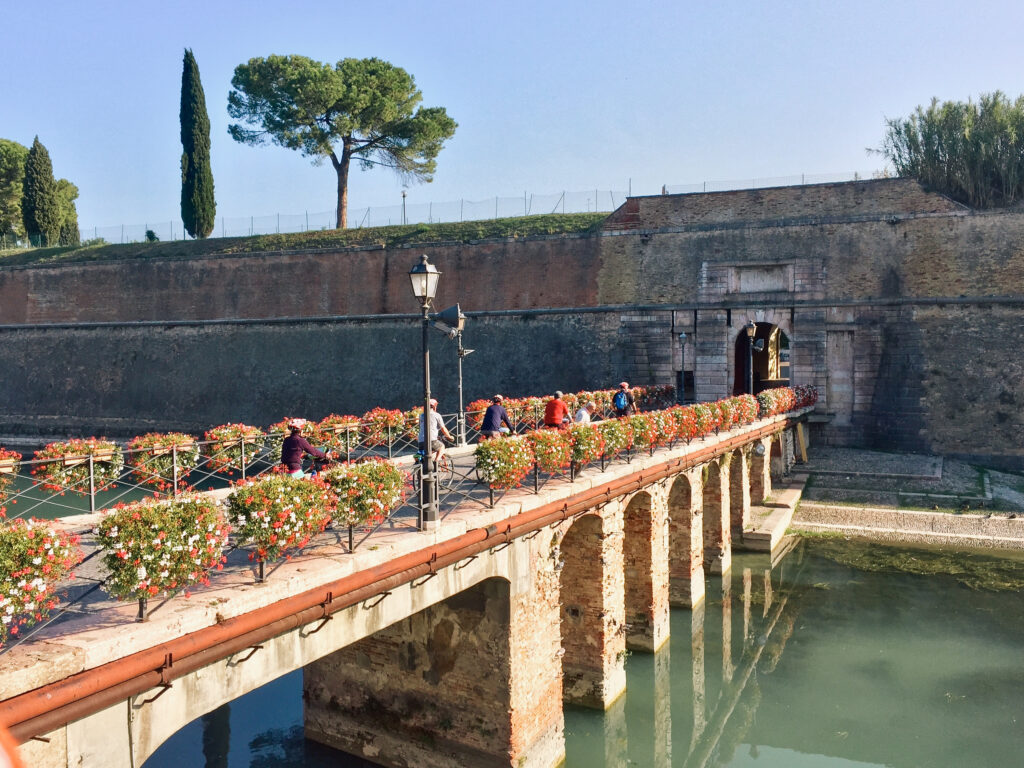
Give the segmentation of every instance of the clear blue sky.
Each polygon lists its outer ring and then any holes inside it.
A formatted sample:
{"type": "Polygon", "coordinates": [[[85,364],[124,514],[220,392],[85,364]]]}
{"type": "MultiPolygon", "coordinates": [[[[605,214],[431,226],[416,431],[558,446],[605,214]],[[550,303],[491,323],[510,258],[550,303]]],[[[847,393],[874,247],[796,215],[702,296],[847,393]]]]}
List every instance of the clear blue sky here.
{"type": "MultiPolygon", "coordinates": [[[[596,0],[493,2],[350,2],[203,2],[0,0],[4,30],[0,74],[0,136],[28,145],[37,134],[50,152],[56,174],[79,185],[78,217],[83,228],[179,219],[179,96],[183,49],[190,46],[199,64],[210,117],[218,217],[330,211],[335,203],[335,177],[329,164],[316,167],[294,150],[237,145],[227,134],[226,100],[234,67],[252,57],[295,53],[331,63],[346,57],[380,57],[412,72],[427,104],[444,106],[460,127],[440,155],[434,183],[409,188],[409,203],[597,189],[656,194],[664,184],[856,171],[867,177],[884,163],[864,150],[881,142],[885,118],[903,116],[931,98],[962,100],[999,89],[1014,97],[1024,92],[1024,4],[1018,1],[961,3],[944,0],[845,2],[635,2],[596,0]]],[[[350,207],[400,204],[401,183],[390,171],[353,171],[350,189],[350,207]]]]}

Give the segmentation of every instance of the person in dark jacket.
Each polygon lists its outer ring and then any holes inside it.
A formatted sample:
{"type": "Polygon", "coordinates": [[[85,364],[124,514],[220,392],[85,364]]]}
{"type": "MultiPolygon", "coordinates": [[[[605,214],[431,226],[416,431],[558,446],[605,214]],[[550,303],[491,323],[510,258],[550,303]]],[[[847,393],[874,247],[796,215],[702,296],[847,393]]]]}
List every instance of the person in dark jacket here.
{"type": "Polygon", "coordinates": [[[288,473],[294,477],[305,477],[302,466],[304,454],[323,459],[328,458],[322,450],[310,444],[302,435],[302,429],[305,423],[304,419],[294,419],[289,424],[290,435],[284,439],[282,444],[281,461],[288,473]]]}
{"type": "Polygon", "coordinates": [[[485,411],[481,425],[480,431],[481,439],[496,437],[500,435],[502,430],[502,424],[506,427],[509,432],[514,430],[509,420],[507,412],[502,404],[504,397],[500,394],[496,394],[492,399],[492,403],[485,411]]]}

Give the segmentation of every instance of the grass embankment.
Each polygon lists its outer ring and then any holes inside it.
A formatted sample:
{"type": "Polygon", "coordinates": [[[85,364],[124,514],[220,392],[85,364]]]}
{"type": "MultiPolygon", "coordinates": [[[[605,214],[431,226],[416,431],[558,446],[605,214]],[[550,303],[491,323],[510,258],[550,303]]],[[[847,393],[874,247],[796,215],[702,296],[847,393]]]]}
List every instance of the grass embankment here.
{"type": "Polygon", "coordinates": [[[51,265],[60,263],[134,259],[181,258],[262,252],[309,250],[328,250],[376,246],[388,247],[439,242],[461,242],[531,236],[597,232],[607,217],[606,213],[580,213],[576,214],[556,214],[453,223],[417,224],[355,229],[317,231],[199,240],[105,244],[87,246],[5,250],[0,252],[0,266],[51,265]]]}

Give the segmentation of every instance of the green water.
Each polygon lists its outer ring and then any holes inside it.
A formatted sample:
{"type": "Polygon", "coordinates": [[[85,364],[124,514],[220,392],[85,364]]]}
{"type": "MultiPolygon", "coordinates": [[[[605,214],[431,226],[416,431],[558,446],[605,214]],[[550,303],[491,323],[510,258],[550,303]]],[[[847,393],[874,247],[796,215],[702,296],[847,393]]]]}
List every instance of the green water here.
{"type": "MultiPolygon", "coordinates": [[[[1024,578],[1024,556],[898,549],[828,540],[810,540],[771,568],[766,557],[737,556],[729,580],[710,580],[704,611],[673,610],[670,640],[658,654],[631,653],[627,661],[627,692],[605,713],[566,707],[567,768],[635,766],[717,766],[777,768],[880,766],[953,768],[1024,765],[1024,613],[1019,586],[1024,578]]],[[[218,768],[241,766],[368,766],[302,740],[301,673],[281,679],[184,728],[145,763],[149,767],[190,765],[218,768]]]]}

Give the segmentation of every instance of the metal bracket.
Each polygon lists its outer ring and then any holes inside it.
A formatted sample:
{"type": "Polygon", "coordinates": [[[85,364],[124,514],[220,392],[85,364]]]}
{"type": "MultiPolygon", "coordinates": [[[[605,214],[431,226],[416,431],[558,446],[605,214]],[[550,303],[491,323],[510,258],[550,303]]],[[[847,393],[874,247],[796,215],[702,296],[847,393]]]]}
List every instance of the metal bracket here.
{"type": "Polygon", "coordinates": [[[173,653],[167,653],[163,663],[159,669],[160,677],[160,684],[164,686],[170,687],[171,682],[167,677],[167,670],[171,669],[173,665],[173,653]]]}
{"type": "Polygon", "coordinates": [[[161,683],[158,687],[161,689],[158,693],[151,697],[142,701],[142,705],[150,704],[154,702],[170,689],[172,688],[172,683],[161,683]]]}
{"type": "Polygon", "coordinates": [[[477,559],[478,555],[472,555],[467,558],[465,558],[458,563],[453,566],[453,570],[457,571],[462,569],[466,567],[473,561],[477,559]]]}
{"type": "Polygon", "coordinates": [[[368,609],[375,607],[387,597],[393,593],[389,591],[387,591],[377,596],[375,600],[371,602],[367,600],[363,602],[363,608],[368,609]]]}
{"type": "Polygon", "coordinates": [[[540,534],[541,529],[537,529],[528,534],[521,537],[524,540],[530,540],[534,538],[540,534]]]}
{"type": "Polygon", "coordinates": [[[236,665],[241,664],[250,659],[256,652],[264,647],[263,645],[254,645],[248,649],[249,653],[244,657],[233,661],[233,664],[236,665]]]}
{"type": "Polygon", "coordinates": [[[424,584],[436,576],[436,571],[431,570],[431,572],[410,582],[410,587],[416,588],[424,584]]]}
{"type": "Polygon", "coordinates": [[[43,743],[48,744],[52,741],[49,737],[37,736],[33,736],[28,740],[33,741],[37,741],[43,743]]]}
{"type": "Polygon", "coordinates": [[[313,635],[317,633],[326,626],[326,624],[334,618],[333,614],[322,617],[319,621],[319,625],[315,629],[303,632],[301,636],[306,637],[313,635]]]}

